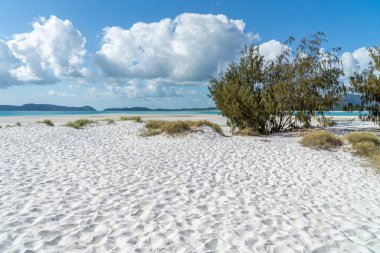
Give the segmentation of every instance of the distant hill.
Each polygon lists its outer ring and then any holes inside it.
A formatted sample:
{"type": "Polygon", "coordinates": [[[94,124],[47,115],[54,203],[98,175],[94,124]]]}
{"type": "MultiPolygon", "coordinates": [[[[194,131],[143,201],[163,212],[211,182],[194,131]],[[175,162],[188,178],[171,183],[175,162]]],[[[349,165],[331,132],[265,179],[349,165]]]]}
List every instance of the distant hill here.
{"type": "Polygon", "coordinates": [[[163,109],[159,108],[157,109],[153,109],[145,107],[126,107],[122,108],[109,108],[102,110],[105,111],[195,111],[214,110],[219,110],[215,107],[201,108],[192,108],[174,109],[163,109]]]}
{"type": "Polygon", "coordinates": [[[21,106],[7,105],[0,105],[0,111],[98,111],[92,107],[88,106],[78,107],[71,107],[54,105],[46,104],[25,104],[21,106]]]}
{"type": "Polygon", "coordinates": [[[342,102],[334,106],[333,109],[334,110],[340,111],[344,109],[342,108],[350,103],[354,105],[357,105],[361,103],[361,96],[357,94],[347,93],[345,97],[343,98],[342,102]]]}

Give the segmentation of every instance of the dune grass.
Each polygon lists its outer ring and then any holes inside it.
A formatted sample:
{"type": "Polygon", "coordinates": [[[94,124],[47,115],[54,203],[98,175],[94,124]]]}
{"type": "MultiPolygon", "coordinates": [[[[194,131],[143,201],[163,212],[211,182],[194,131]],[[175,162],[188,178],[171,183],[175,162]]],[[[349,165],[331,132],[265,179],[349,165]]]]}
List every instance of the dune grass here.
{"type": "Polygon", "coordinates": [[[212,128],[216,132],[222,135],[224,135],[223,131],[220,126],[214,123],[205,120],[195,121],[164,121],[152,120],[146,122],[145,125],[146,131],[142,133],[142,136],[151,136],[165,133],[165,134],[173,136],[184,135],[190,132],[197,131],[200,127],[204,126],[208,126],[212,128]]]}
{"type": "Polygon", "coordinates": [[[303,137],[300,142],[303,146],[315,149],[322,149],[329,150],[327,149],[337,148],[343,145],[343,142],[341,138],[330,132],[326,131],[315,131],[309,133],[304,136],[303,137]]]}
{"type": "Polygon", "coordinates": [[[374,134],[370,132],[353,132],[355,133],[350,133],[345,136],[345,137],[352,146],[353,153],[356,155],[364,157],[370,160],[372,164],[375,168],[380,169],[380,138],[378,137],[374,134]]]}
{"type": "Polygon", "coordinates": [[[319,117],[318,119],[317,117],[317,120],[321,127],[331,127],[337,124],[336,123],[335,121],[334,121],[330,118],[323,117],[319,117]]]}
{"type": "Polygon", "coordinates": [[[65,126],[70,127],[77,129],[81,129],[85,126],[89,124],[96,123],[96,121],[85,119],[80,119],[72,122],[68,122],[65,126]]]}
{"type": "Polygon", "coordinates": [[[38,123],[45,124],[52,127],[54,126],[54,124],[50,119],[46,119],[44,120],[36,122],[38,123]]]}
{"type": "Polygon", "coordinates": [[[121,116],[120,119],[122,121],[133,121],[139,123],[143,122],[142,121],[141,117],[139,116],[121,116]]]}
{"type": "Polygon", "coordinates": [[[15,123],[14,125],[10,125],[8,124],[5,126],[6,128],[17,127],[21,126],[21,123],[19,122],[15,123]]]}
{"type": "Polygon", "coordinates": [[[380,139],[374,134],[370,132],[354,132],[346,135],[345,138],[353,145],[354,145],[361,142],[371,142],[375,144],[376,145],[380,145],[380,139]]]}
{"type": "Polygon", "coordinates": [[[103,121],[107,121],[108,124],[111,125],[109,124],[114,124],[115,122],[115,120],[110,118],[105,118],[107,119],[103,119],[103,121]]]}

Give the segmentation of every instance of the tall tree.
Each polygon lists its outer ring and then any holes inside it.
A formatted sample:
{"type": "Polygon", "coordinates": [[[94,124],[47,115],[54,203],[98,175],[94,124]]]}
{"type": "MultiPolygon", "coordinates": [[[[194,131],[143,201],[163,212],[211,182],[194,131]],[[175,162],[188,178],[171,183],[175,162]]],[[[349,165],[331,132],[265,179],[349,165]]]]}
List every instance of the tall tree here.
{"type": "Polygon", "coordinates": [[[352,111],[356,109],[360,111],[360,118],[364,120],[370,120],[376,123],[376,124],[380,124],[380,105],[379,107],[380,99],[380,73],[379,75],[380,67],[380,48],[376,47],[368,48],[373,62],[370,63],[369,68],[364,70],[360,73],[355,73],[353,77],[350,78],[351,89],[352,91],[361,95],[361,105],[354,105],[350,104],[344,109],[352,111]]]}
{"type": "Polygon", "coordinates": [[[273,60],[265,60],[258,45],[251,45],[242,51],[239,63],[231,63],[225,71],[220,74],[219,78],[212,78],[209,86],[210,96],[227,119],[232,128],[252,128],[261,133],[267,133],[280,132],[301,125],[309,127],[312,116],[323,115],[324,111],[328,110],[341,99],[345,91],[344,83],[339,78],[344,74],[337,53],[339,49],[324,50],[321,46],[326,36],[322,33],[317,33],[308,38],[304,38],[296,45],[293,37],[285,42],[279,55],[273,60]]]}

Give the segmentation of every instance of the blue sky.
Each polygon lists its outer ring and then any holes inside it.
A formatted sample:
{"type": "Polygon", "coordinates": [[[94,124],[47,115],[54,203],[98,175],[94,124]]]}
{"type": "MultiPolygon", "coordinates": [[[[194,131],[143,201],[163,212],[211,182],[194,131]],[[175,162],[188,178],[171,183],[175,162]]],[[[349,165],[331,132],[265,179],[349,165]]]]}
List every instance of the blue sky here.
{"type": "Polygon", "coordinates": [[[320,31],[326,33],[328,40],[326,47],[341,46],[344,64],[348,74],[366,66],[367,54],[362,48],[380,44],[380,1],[322,0],[318,1],[294,0],[285,1],[261,0],[241,1],[175,0],[155,1],[117,1],[35,0],[1,0],[0,5],[0,97],[0,104],[49,103],[68,105],[91,105],[98,109],[110,107],[139,106],[174,108],[191,107],[204,107],[213,105],[207,95],[207,79],[221,70],[226,63],[234,60],[241,45],[253,42],[263,44],[267,54],[275,52],[279,42],[283,41],[290,35],[298,38],[320,31]],[[135,25],[142,21],[146,25],[135,25]]]}

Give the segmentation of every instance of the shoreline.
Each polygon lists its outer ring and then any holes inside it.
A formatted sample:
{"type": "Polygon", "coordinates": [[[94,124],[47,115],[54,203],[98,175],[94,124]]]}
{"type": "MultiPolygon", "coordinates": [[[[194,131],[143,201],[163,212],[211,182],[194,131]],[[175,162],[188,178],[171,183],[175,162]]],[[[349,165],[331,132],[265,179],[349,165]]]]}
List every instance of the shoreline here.
{"type": "MultiPolygon", "coordinates": [[[[0,124],[6,124],[19,122],[22,123],[34,123],[41,120],[50,119],[57,123],[66,123],[75,120],[84,118],[92,120],[103,120],[109,118],[113,119],[117,119],[123,116],[140,116],[144,120],[165,120],[169,121],[180,120],[208,120],[226,127],[227,119],[221,115],[217,114],[185,114],[181,113],[175,114],[168,114],[163,112],[162,114],[130,114],[122,113],[114,114],[116,113],[104,114],[92,114],[65,115],[27,116],[4,116],[0,117],[0,124]]],[[[350,121],[361,121],[357,116],[325,116],[339,122],[350,121]]]]}

